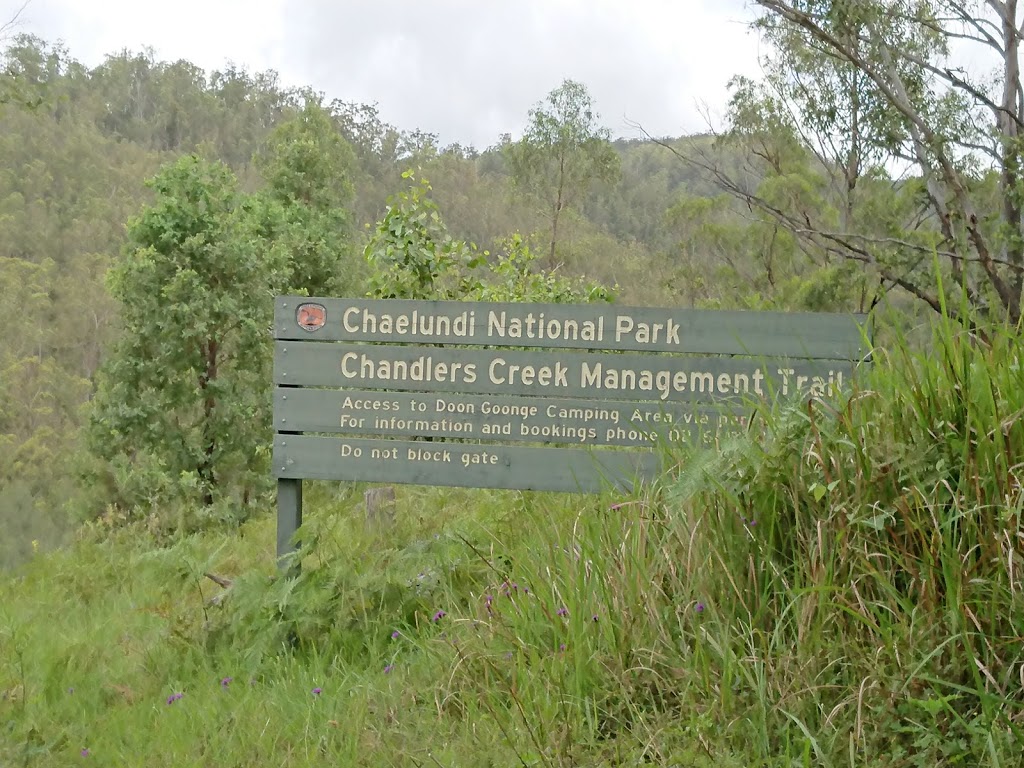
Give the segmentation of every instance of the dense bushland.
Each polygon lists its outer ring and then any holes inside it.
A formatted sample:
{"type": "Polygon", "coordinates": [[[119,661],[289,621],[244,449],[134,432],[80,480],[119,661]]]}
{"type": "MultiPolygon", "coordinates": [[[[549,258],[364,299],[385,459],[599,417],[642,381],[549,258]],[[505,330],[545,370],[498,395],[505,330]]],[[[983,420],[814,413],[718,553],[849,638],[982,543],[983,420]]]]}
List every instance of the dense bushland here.
{"type": "Polygon", "coordinates": [[[1022,753],[1024,638],[1022,479],[1024,380],[1016,337],[1006,332],[983,344],[942,322],[926,354],[898,345],[880,351],[850,397],[762,411],[750,434],[708,454],[667,449],[670,468],[657,484],[633,495],[596,497],[434,489],[400,489],[396,525],[382,531],[363,519],[357,488],[318,487],[309,505],[302,573],[297,579],[282,578],[274,569],[272,523],[265,517],[245,524],[237,534],[160,534],[140,524],[109,530],[95,523],[68,550],[39,557],[0,588],[0,757],[13,764],[64,765],[83,754],[112,764],[193,765],[307,764],[321,760],[354,765],[1012,765],[1022,753]],[[203,576],[207,571],[234,580],[225,591],[203,576]]]}

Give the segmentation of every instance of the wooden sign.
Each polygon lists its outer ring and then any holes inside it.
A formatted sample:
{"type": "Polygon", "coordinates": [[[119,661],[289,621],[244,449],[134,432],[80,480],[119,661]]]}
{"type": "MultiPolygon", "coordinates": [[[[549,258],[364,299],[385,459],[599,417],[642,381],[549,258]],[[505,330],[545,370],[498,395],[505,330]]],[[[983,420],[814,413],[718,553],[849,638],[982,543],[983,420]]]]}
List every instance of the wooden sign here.
{"type": "Polygon", "coordinates": [[[279,483],[278,555],[294,551],[294,532],[301,522],[301,479],[317,479],[592,493],[607,487],[631,488],[661,472],[655,447],[661,441],[711,448],[721,436],[741,431],[757,400],[827,395],[847,388],[858,364],[870,356],[861,316],[817,313],[737,312],[617,307],[613,305],[555,305],[285,297],[275,299],[274,426],[273,467],[279,483]]]}

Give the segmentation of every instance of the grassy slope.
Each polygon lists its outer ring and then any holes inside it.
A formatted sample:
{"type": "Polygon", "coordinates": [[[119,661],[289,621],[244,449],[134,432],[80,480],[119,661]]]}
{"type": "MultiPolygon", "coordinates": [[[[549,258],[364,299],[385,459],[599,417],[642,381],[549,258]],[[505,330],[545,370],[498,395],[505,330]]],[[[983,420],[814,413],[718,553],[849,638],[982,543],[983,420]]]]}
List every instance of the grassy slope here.
{"type": "Polygon", "coordinates": [[[385,531],[369,530],[360,517],[355,490],[313,493],[303,576],[293,581],[273,578],[273,523],[265,518],[233,534],[212,533],[162,543],[140,528],[90,532],[67,551],[40,556],[0,587],[0,765],[290,765],[595,766],[632,765],[1016,765],[1024,748],[1024,633],[1022,491],[1024,376],[1015,339],[1001,338],[987,351],[941,331],[927,357],[883,356],[848,405],[767,415],[764,437],[727,446],[718,456],[676,456],[678,468],[642,497],[610,498],[401,488],[398,524],[385,531]],[[207,570],[236,579],[225,599],[210,603],[222,590],[202,575],[207,570]]]}

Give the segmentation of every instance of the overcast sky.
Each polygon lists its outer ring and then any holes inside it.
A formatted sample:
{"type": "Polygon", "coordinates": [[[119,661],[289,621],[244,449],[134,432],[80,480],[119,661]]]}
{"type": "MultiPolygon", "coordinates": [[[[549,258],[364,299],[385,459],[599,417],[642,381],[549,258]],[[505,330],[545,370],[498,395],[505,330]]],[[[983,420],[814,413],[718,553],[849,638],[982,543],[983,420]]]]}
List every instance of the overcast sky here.
{"type": "MultiPolygon", "coordinates": [[[[566,78],[578,79],[589,88],[605,125],[617,136],[638,137],[634,122],[658,137],[705,130],[704,107],[720,117],[727,97],[727,80],[736,73],[756,74],[757,39],[746,29],[751,13],[743,0],[208,0],[31,0],[21,16],[19,31],[66,44],[73,57],[90,66],[101,63],[106,54],[152,47],[158,60],[186,59],[208,71],[232,63],[253,71],[276,69],[285,85],[310,85],[331,99],[377,104],[384,119],[400,127],[438,133],[441,143],[459,142],[485,149],[505,133],[520,134],[529,109],[566,78]]],[[[0,23],[11,18],[25,0],[0,0],[0,23]]]]}

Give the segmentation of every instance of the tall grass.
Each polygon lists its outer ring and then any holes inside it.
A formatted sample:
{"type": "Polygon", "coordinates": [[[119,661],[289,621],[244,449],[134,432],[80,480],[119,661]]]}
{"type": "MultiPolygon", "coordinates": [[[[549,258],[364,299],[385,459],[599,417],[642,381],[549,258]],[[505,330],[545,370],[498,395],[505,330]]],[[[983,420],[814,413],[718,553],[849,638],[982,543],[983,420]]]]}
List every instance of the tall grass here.
{"type": "Polygon", "coordinates": [[[983,344],[941,323],[926,353],[900,343],[879,351],[852,396],[761,412],[749,435],[710,453],[670,451],[671,470],[641,495],[592,497],[435,489],[401,489],[397,525],[383,530],[368,528],[354,508],[357,494],[323,488],[312,495],[302,574],[281,579],[271,562],[273,530],[269,520],[246,526],[241,537],[212,533],[157,546],[140,528],[87,537],[68,551],[38,558],[0,589],[0,765],[63,765],[90,758],[117,765],[273,765],[612,766],[869,766],[1017,766],[1024,751],[1024,529],[1024,380],[1017,337],[1007,330],[983,344]],[[209,569],[235,579],[224,595],[205,577],[209,569]]]}

